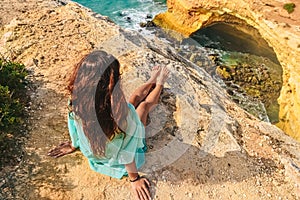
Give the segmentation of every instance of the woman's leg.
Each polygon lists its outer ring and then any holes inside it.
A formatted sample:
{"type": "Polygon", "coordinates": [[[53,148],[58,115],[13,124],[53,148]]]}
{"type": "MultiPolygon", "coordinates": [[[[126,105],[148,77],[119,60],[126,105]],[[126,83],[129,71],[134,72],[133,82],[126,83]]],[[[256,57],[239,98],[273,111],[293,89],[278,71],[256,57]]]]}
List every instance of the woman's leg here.
{"type": "Polygon", "coordinates": [[[159,98],[160,95],[163,88],[163,86],[169,74],[169,70],[165,67],[161,69],[160,74],[157,78],[156,85],[154,89],[148,94],[144,100],[145,101],[140,102],[140,103],[136,109],[137,112],[143,124],[146,126],[147,118],[148,114],[158,102],[159,98]]]}
{"type": "Polygon", "coordinates": [[[149,80],[134,91],[129,100],[129,104],[130,102],[136,109],[140,102],[144,100],[149,93],[150,91],[155,85],[157,78],[160,73],[160,67],[158,66],[154,66],[152,70],[150,79],[149,80]]]}

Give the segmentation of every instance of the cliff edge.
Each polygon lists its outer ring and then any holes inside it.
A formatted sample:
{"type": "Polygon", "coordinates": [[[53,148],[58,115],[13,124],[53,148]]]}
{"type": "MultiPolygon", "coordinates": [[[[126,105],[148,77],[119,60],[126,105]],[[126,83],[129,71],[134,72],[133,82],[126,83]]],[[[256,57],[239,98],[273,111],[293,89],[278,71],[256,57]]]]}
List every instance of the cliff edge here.
{"type": "Polygon", "coordinates": [[[0,31],[0,53],[6,57],[25,64],[30,73],[28,79],[31,83],[27,90],[32,100],[28,108],[28,129],[24,144],[24,153],[17,166],[8,166],[0,171],[0,197],[4,199],[108,199],[132,199],[129,181],[125,178],[118,180],[96,173],[89,168],[87,161],[79,151],[67,156],[57,159],[46,157],[48,150],[62,141],[69,139],[66,117],[67,113],[67,101],[66,86],[70,72],[83,55],[95,49],[103,49],[113,54],[120,60],[122,73],[122,86],[127,98],[136,87],[147,79],[152,66],[159,65],[168,67],[172,72],[163,91],[158,107],[150,114],[151,122],[146,129],[148,151],[146,155],[146,164],[141,170],[151,181],[151,192],[153,199],[296,199],[300,197],[300,177],[299,173],[300,159],[300,144],[273,125],[260,121],[240,108],[227,96],[225,91],[203,70],[181,57],[170,47],[158,38],[145,38],[137,33],[123,30],[108,19],[72,2],[66,1],[48,1],[31,0],[24,2],[3,0],[0,4],[0,19],[12,19],[2,23],[0,31]]]}

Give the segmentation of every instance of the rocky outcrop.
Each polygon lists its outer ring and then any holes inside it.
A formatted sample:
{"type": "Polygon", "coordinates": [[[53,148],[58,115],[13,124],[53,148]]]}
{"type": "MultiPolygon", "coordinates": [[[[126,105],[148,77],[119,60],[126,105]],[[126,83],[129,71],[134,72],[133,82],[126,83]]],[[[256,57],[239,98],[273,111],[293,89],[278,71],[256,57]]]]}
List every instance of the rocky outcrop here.
{"type": "Polygon", "coordinates": [[[154,19],[155,23],[167,29],[173,29],[187,36],[192,34],[201,28],[219,22],[225,22],[233,25],[243,31],[247,32],[247,26],[253,26],[274,50],[283,69],[283,85],[279,99],[280,109],[278,126],[288,134],[300,141],[300,120],[299,116],[300,108],[300,42],[300,5],[295,0],[296,7],[295,11],[289,15],[283,8],[284,2],[277,0],[267,1],[225,0],[196,1],[180,0],[168,0],[168,12],[160,14],[154,19]]]}
{"type": "MultiPolygon", "coordinates": [[[[120,60],[122,73],[121,83],[127,98],[135,88],[149,77],[149,72],[154,65],[166,66],[172,71],[162,94],[158,107],[150,115],[150,123],[146,130],[148,135],[147,142],[148,147],[147,162],[142,170],[149,178],[152,184],[151,193],[154,199],[238,199],[250,197],[254,199],[295,199],[299,197],[299,188],[300,144],[269,123],[261,122],[240,108],[228,98],[223,89],[203,70],[178,55],[175,50],[157,38],[145,38],[136,33],[124,31],[107,19],[71,2],[64,4],[55,1],[32,1],[35,5],[1,28],[0,37],[1,46],[0,53],[6,57],[25,64],[30,73],[28,78],[31,83],[28,88],[32,103],[28,106],[29,120],[27,138],[24,148],[25,152],[14,172],[6,175],[8,169],[1,169],[0,198],[7,199],[109,199],[132,199],[129,182],[125,178],[118,180],[96,173],[89,168],[87,161],[79,151],[59,159],[53,159],[46,156],[47,151],[56,144],[69,138],[66,119],[67,108],[66,103],[68,99],[65,88],[70,72],[83,55],[94,49],[103,49],[113,54],[120,60]],[[47,2],[50,6],[42,6],[47,2]]],[[[14,1],[4,1],[13,4],[14,1]]]]}

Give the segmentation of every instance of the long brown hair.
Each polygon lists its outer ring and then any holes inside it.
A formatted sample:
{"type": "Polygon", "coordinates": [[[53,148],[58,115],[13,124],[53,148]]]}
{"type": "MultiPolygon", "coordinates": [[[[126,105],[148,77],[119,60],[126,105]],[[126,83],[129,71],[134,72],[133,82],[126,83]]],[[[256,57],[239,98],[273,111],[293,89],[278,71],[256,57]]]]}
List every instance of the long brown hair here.
{"type": "Polygon", "coordinates": [[[120,76],[120,65],[117,59],[113,56],[103,51],[98,50],[92,52],[84,57],[75,67],[73,74],[72,74],[68,88],[71,94],[72,109],[76,116],[80,117],[82,121],[84,133],[88,139],[92,150],[95,155],[104,155],[106,142],[113,138],[118,129],[124,129],[124,124],[126,124],[126,118],[128,110],[123,92],[122,91],[119,84],[120,76]]]}

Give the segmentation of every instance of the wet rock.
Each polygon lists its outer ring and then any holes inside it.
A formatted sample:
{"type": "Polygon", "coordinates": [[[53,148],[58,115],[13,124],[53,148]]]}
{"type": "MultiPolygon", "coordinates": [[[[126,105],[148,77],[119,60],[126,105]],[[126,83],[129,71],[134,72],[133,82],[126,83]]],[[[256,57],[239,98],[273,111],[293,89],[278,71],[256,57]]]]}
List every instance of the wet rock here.
{"type": "Polygon", "coordinates": [[[151,14],[147,14],[146,17],[146,19],[152,19],[153,16],[151,14]]]}
{"type": "Polygon", "coordinates": [[[131,22],[132,21],[131,17],[128,16],[126,17],[125,18],[127,22],[131,22]]]}
{"type": "Polygon", "coordinates": [[[139,26],[144,28],[147,27],[156,27],[156,26],[152,21],[148,21],[146,22],[142,22],[138,25],[141,25],[139,26]]]}

